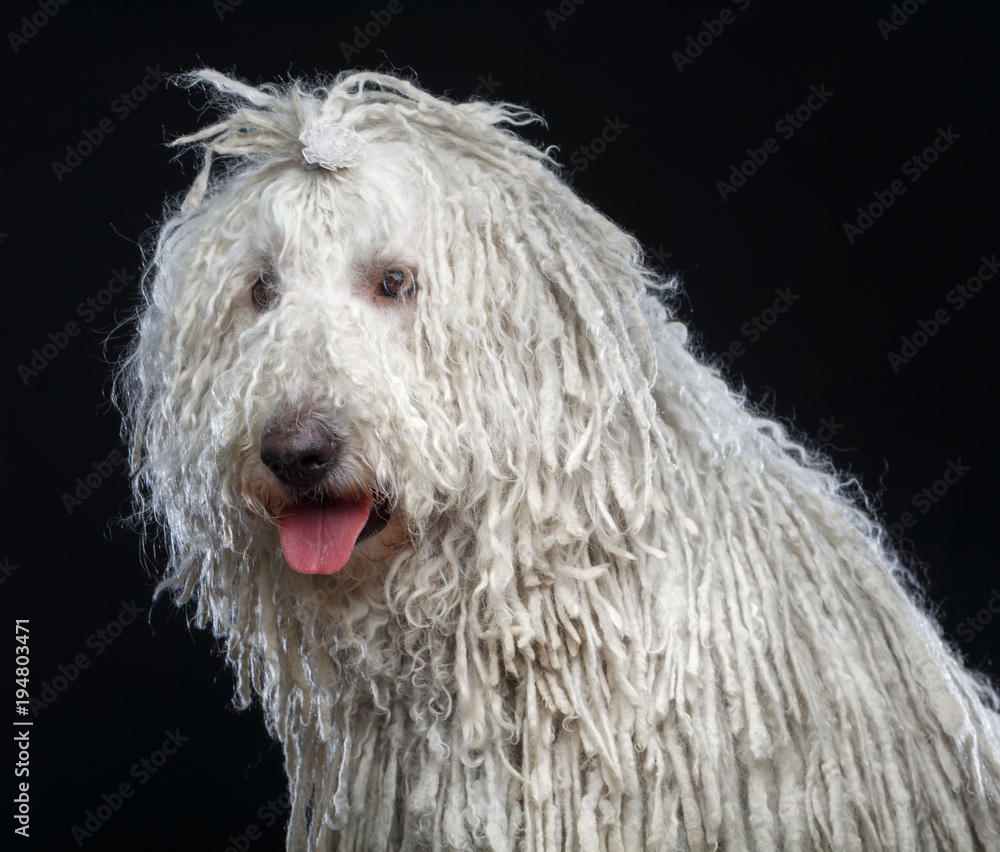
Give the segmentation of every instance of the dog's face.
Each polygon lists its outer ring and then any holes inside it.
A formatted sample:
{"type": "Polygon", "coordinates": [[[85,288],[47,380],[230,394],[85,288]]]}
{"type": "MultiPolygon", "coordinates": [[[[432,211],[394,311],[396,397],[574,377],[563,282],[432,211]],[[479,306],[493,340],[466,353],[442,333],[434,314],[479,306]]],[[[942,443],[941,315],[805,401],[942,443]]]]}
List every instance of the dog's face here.
{"type": "Polygon", "coordinates": [[[493,452],[510,457],[498,434],[525,445],[535,406],[523,364],[532,362],[533,338],[546,305],[522,306],[531,318],[516,318],[511,311],[538,282],[512,272],[483,224],[489,204],[460,207],[439,195],[423,173],[428,165],[387,145],[370,145],[365,163],[340,174],[285,164],[234,182],[213,201],[177,275],[176,291],[163,302],[171,313],[166,336],[178,374],[171,386],[182,431],[207,443],[181,447],[191,457],[179,466],[197,472],[195,483],[205,482],[204,467],[211,466],[224,498],[217,511],[239,510],[254,539],[279,535],[284,561],[299,573],[331,574],[349,564],[362,571],[406,544],[411,523],[421,524],[482,489],[493,452]]]}
{"type": "Polygon", "coordinates": [[[229,316],[221,325],[236,342],[225,377],[226,391],[212,395],[234,424],[229,445],[236,457],[221,460],[228,470],[239,471],[239,487],[246,508],[279,528],[281,551],[290,568],[305,574],[332,574],[348,564],[383,560],[407,539],[406,511],[397,489],[399,459],[411,459],[423,424],[411,403],[411,388],[416,385],[415,322],[426,257],[422,197],[406,167],[393,169],[375,158],[344,177],[289,168],[235,191],[221,216],[222,225],[210,228],[203,237],[220,256],[210,274],[227,278],[211,282],[218,295],[205,306],[206,312],[229,316]]]}

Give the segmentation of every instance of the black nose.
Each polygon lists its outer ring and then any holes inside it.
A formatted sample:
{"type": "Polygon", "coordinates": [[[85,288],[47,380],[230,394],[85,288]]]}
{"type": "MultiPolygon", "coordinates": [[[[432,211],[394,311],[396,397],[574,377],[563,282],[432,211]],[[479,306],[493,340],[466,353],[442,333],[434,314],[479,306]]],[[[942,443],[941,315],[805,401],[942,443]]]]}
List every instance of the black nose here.
{"type": "Polygon", "coordinates": [[[290,418],[285,422],[280,422],[269,427],[263,436],[260,457],[263,462],[281,482],[291,485],[315,485],[322,481],[327,471],[336,463],[337,449],[335,442],[328,437],[317,422],[290,418]]]}

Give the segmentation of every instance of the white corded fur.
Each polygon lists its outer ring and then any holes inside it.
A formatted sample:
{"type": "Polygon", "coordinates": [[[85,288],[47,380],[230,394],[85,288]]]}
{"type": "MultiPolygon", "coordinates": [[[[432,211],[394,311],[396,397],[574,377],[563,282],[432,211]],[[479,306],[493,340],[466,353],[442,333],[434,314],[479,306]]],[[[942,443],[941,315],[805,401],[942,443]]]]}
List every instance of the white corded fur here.
{"type": "Polygon", "coordinates": [[[133,444],[138,506],[168,530],[169,566],[161,585],[225,639],[243,705],[259,693],[271,731],[283,743],[294,802],[287,837],[292,849],[688,850],[1000,850],[1000,745],[994,691],[966,671],[904,588],[910,584],[878,525],[856,506],[855,490],[772,421],[760,417],[686,346],[686,333],[655,297],[670,288],[644,269],[638,244],[561,182],[547,156],[504,128],[535,119],[509,104],[450,103],[392,76],[355,72],[318,87],[255,88],[207,70],[190,79],[213,85],[231,110],[223,121],[182,140],[222,159],[226,173],[210,182],[208,161],[185,202],[163,226],[146,284],[146,303],[119,388],[133,444]],[[300,575],[283,562],[275,520],[266,517],[271,476],[259,460],[262,426],[276,409],[305,404],[356,437],[360,466],[396,500],[410,539],[383,565],[355,559],[333,577],[300,575]],[[299,135],[322,118],[342,123],[366,140],[364,164],[335,172],[303,169],[299,135]],[[403,258],[417,269],[417,292],[405,305],[373,306],[354,291],[358,269],[373,260],[403,258]],[[280,266],[285,284],[273,310],[254,312],[249,288],[268,263],[280,266]]]}

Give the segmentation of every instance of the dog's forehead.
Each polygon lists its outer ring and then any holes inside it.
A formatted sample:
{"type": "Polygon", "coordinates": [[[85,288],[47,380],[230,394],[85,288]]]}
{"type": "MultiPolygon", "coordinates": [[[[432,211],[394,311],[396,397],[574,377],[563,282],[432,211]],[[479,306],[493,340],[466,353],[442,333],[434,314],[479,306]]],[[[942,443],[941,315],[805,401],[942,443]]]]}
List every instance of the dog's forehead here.
{"type": "Polygon", "coordinates": [[[383,146],[369,146],[374,149],[363,162],[352,168],[333,172],[322,169],[308,170],[295,165],[285,168],[261,189],[251,212],[252,228],[269,253],[280,253],[283,259],[306,255],[318,260],[331,255],[342,261],[347,256],[358,261],[373,255],[411,255],[418,252],[427,221],[428,193],[418,171],[413,165],[378,149],[383,146]]]}

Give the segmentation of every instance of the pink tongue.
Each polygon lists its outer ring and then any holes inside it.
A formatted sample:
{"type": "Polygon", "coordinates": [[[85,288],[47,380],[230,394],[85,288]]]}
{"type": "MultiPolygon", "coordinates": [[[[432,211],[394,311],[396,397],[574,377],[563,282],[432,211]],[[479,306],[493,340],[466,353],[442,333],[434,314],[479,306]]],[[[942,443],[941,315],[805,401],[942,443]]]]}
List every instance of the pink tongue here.
{"type": "Polygon", "coordinates": [[[333,498],[317,503],[295,504],[286,508],[280,519],[280,540],[285,559],[295,571],[307,574],[331,574],[341,569],[348,561],[358,536],[367,522],[372,503],[367,497],[359,501],[349,501],[333,498]]]}

